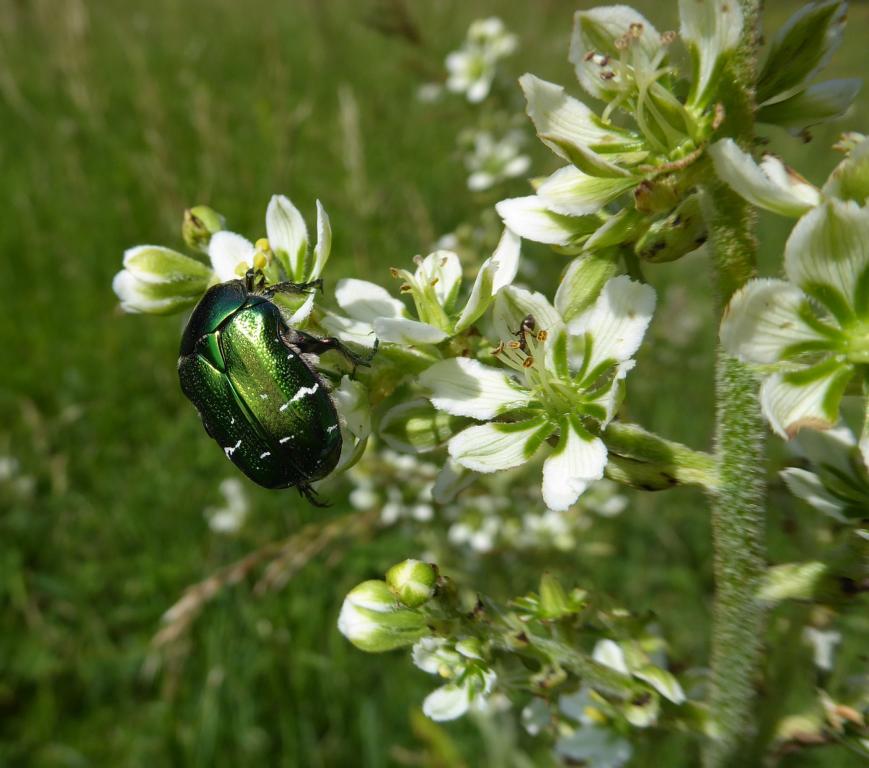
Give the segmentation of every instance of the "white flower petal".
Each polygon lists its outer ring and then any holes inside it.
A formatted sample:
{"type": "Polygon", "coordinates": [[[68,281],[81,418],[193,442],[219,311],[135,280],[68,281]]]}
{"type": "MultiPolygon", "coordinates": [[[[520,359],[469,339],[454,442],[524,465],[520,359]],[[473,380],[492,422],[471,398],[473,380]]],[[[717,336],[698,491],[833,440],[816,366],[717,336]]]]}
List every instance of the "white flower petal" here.
{"type": "Polygon", "coordinates": [[[121,307],[125,312],[155,314],[172,314],[195,304],[202,292],[191,295],[176,291],[176,285],[171,283],[163,284],[157,284],[140,280],[128,270],[122,270],[116,274],[113,280],[112,288],[120,301],[121,307]]]}
{"type": "Polygon", "coordinates": [[[320,278],[331,253],[332,237],[332,231],[329,217],[327,213],[319,200],[316,201],[317,215],[317,243],[314,250],[314,259],[309,273],[304,276],[307,281],[312,281],[320,278]]]}
{"type": "Polygon", "coordinates": [[[835,425],[838,420],[839,405],[844,387],[853,372],[851,367],[828,362],[811,369],[806,369],[796,372],[774,373],[763,381],[760,392],[760,401],[763,412],[774,431],[786,439],[792,439],[802,428],[827,429],[835,425]]]}
{"type": "Polygon", "coordinates": [[[311,291],[307,295],[302,303],[290,316],[287,322],[292,327],[303,324],[308,318],[313,310],[316,297],[315,292],[311,291]]]}
{"type": "Polygon", "coordinates": [[[626,675],[630,674],[622,648],[614,641],[607,639],[603,639],[596,643],[593,651],[592,658],[599,663],[626,675]]]}
{"type": "Polygon", "coordinates": [[[625,85],[617,65],[607,69],[597,56],[593,58],[588,54],[597,54],[613,62],[619,62],[620,57],[616,42],[630,34],[632,29],[639,30],[639,39],[634,41],[649,60],[655,57],[662,45],[660,35],[652,24],[641,14],[629,6],[621,5],[611,5],[592,9],[588,11],[579,11],[575,14],[569,59],[574,66],[580,84],[592,96],[605,100],[625,85]],[[612,72],[612,76],[601,77],[605,71],[612,72]]]}
{"type": "Polygon", "coordinates": [[[518,270],[521,241],[517,235],[505,228],[498,245],[492,256],[483,263],[477,275],[470,295],[454,328],[455,333],[460,333],[473,324],[487,309],[495,293],[512,282],[518,270]]]}
{"type": "Polygon", "coordinates": [[[507,227],[521,237],[533,241],[552,245],[565,246],[571,245],[575,240],[593,233],[601,223],[597,217],[575,217],[562,215],[550,210],[541,198],[534,195],[525,197],[505,199],[496,204],[496,209],[507,227]]]}
{"type": "Polygon", "coordinates": [[[525,74],[518,80],[527,100],[527,113],[535,125],[538,135],[545,144],[563,159],[579,164],[587,152],[603,152],[605,158],[619,160],[615,152],[627,152],[642,149],[642,142],[635,136],[614,126],[604,125],[586,105],[566,93],[563,87],[543,80],[531,74],[525,74]]]}
{"type": "Polygon", "coordinates": [[[544,501],[549,509],[556,511],[564,511],[574,504],[590,483],[602,477],[607,461],[607,450],[605,444],[598,438],[591,435],[574,419],[564,421],[559,442],[554,452],[544,461],[542,492],[544,501]]]}
{"type": "Polygon", "coordinates": [[[142,245],[125,250],[123,261],[124,267],[138,279],[144,282],[161,283],[196,284],[204,291],[212,275],[212,270],[201,262],[163,246],[142,245]]]}
{"type": "Polygon", "coordinates": [[[439,722],[457,719],[467,713],[471,702],[471,692],[467,687],[454,684],[448,684],[438,688],[427,696],[424,700],[422,706],[423,713],[433,721],[439,722]]]}
{"type": "Polygon", "coordinates": [[[760,166],[730,138],[715,143],[709,150],[719,177],[741,196],[754,205],[787,216],[798,217],[821,202],[819,190],[792,171],[776,158],[768,155],[760,166]]]}
{"type": "Polygon", "coordinates": [[[679,0],[679,9],[681,22],[680,35],[688,48],[692,61],[693,78],[689,104],[705,107],[715,88],[717,75],[724,63],[724,56],[738,46],[742,34],[743,18],[741,4],[732,0],[679,0]]]}
{"type": "Polygon", "coordinates": [[[611,279],[606,283],[594,305],[571,322],[567,328],[572,335],[588,333],[592,341],[591,355],[584,363],[586,373],[591,373],[604,362],[621,362],[629,360],[639,348],[652,317],[656,301],[655,291],[652,287],[632,280],[623,274],[611,279]]]}
{"type": "Polygon", "coordinates": [[[318,322],[331,334],[344,341],[349,341],[372,349],[377,338],[373,328],[369,323],[358,321],[328,312],[318,322]]]}
{"type": "Polygon", "coordinates": [[[492,316],[494,331],[500,340],[514,339],[524,320],[529,316],[533,316],[538,330],[548,330],[552,336],[563,327],[562,319],[543,294],[510,285],[501,290],[495,298],[492,316]]]}
{"type": "Polygon", "coordinates": [[[467,428],[449,441],[449,454],[460,465],[480,473],[488,473],[520,466],[530,459],[552,431],[552,427],[547,418],[542,416],[530,420],[508,423],[488,423],[467,428]]]}
{"type": "Polygon", "coordinates": [[[253,244],[245,238],[235,233],[228,231],[219,231],[211,237],[208,248],[209,257],[214,271],[221,282],[225,282],[238,279],[240,275],[237,269],[240,264],[244,264],[246,269],[253,267],[253,258],[255,251],[253,244]]]}
{"type": "Polygon", "coordinates": [[[745,361],[763,364],[778,362],[787,355],[789,346],[807,341],[824,340],[822,336],[800,317],[800,311],[808,309],[808,299],[800,289],[785,281],[772,279],[756,279],[750,281],[734,295],[725,311],[720,330],[720,339],[727,352],[745,361]]]}
{"type": "Polygon", "coordinates": [[[435,294],[439,303],[449,310],[458,292],[462,277],[462,267],[458,256],[453,251],[440,250],[432,253],[425,257],[419,265],[415,275],[418,281],[423,284],[433,284],[435,294]]]}
{"type": "Polygon", "coordinates": [[[507,227],[505,229],[491,258],[497,266],[494,276],[492,288],[494,294],[514,281],[518,270],[521,247],[521,238],[507,227]]]}
{"type": "Polygon", "coordinates": [[[827,286],[837,292],[838,297],[832,300],[845,303],[838,313],[836,305],[821,296],[817,296],[833,313],[841,315],[841,310],[854,309],[859,280],[869,268],[869,208],[863,208],[851,201],[830,200],[811,211],[798,221],[787,240],[784,257],[785,271],[789,279],[811,295],[813,286],[827,286]]]}
{"type": "Polygon", "coordinates": [[[572,165],[561,168],[546,179],[537,189],[537,196],[554,212],[569,216],[579,216],[596,213],[603,207],[637,185],[637,179],[631,176],[598,177],[589,175],[572,165]]]}
{"type": "Polygon", "coordinates": [[[406,345],[429,344],[436,344],[447,338],[447,333],[431,325],[410,319],[381,317],[374,320],[373,325],[376,335],[381,341],[406,345]]]}
{"type": "Polygon", "coordinates": [[[843,425],[825,431],[803,430],[793,441],[790,446],[795,453],[817,467],[824,466],[831,467],[845,474],[853,474],[853,467],[851,461],[851,455],[857,443],[855,436],[848,427],[843,425]]]}
{"type": "Polygon", "coordinates": [[[792,494],[802,499],[811,506],[821,512],[841,522],[847,520],[842,513],[845,508],[844,503],[828,491],[817,475],[807,470],[796,468],[788,468],[781,471],[780,475],[792,494]]]}
{"type": "Polygon", "coordinates": [[[456,416],[466,416],[482,420],[486,420],[527,405],[531,397],[530,392],[518,386],[505,371],[485,365],[475,360],[459,357],[437,362],[419,375],[419,383],[431,392],[430,400],[436,408],[456,416]]]}
{"type": "Polygon", "coordinates": [[[402,302],[394,298],[382,286],[363,280],[352,278],[338,280],[335,291],[335,298],[339,306],[354,320],[370,323],[381,317],[397,318],[405,315],[405,308],[402,302]]]}
{"type": "Polygon", "coordinates": [[[307,227],[299,211],[288,198],[282,195],[274,195],[271,199],[266,212],[266,228],[267,236],[271,248],[281,261],[287,272],[290,279],[299,282],[304,280],[308,241],[307,227]]]}

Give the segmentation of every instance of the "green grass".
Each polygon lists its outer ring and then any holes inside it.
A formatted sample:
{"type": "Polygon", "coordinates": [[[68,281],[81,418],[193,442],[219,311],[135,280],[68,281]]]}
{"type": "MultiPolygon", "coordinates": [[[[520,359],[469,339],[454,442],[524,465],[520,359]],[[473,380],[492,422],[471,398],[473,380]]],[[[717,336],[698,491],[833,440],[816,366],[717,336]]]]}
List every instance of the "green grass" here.
{"type": "MultiPolygon", "coordinates": [[[[566,56],[573,2],[519,3],[447,0],[407,4],[422,42],[381,34],[372,22],[394,19],[399,2],[223,0],[85,2],[81,0],[8,0],[0,5],[0,250],[0,454],[15,456],[33,488],[0,484],[0,766],[387,766],[410,754],[437,766],[455,749],[469,765],[478,765],[484,740],[468,721],[440,728],[413,719],[432,681],[401,656],[373,657],[356,652],[335,630],[336,613],[346,589],[417,549],[397,531],[350,547],[342,559],[317,558],[282,591],[255,599],[246,585],[228,590],[203,613],[180,657],[153,676],[145,662],[162,614],[188,585],[272,538],[285,536],[321,515],[292,493],[270,493],[247,484],[253,516],[238,538],[222,539],[210,532],[201,510],[219,502],[217,483],[234,473],[203,432],[196,414],[179,392],[174,371],[181,320],[120,315],[110,285],[125,247],[146,242],[177,244],[181,210],[204,201],[225,213],[233,230],[262,235],[265,205],[273,191],[287,193],[311,220],[318,196],[331,215],[335,238],[328,279],[354,274],[389,284],[388,268],[424,251],[483,202],[467,191],[453,133],[473,112],[457,99],[427,106],[414,100],[416,86],[439,73],[443,55],[458,44],[470,19],[496,12],[521,35],[521,51],[507,66],[569,84],[572,77],[566,56]]],[[[632,610],[655,612],[677,658],[694,667],[707,659],[711,555],[706,507],[700,495],[682,490],[665,496],[633,495],[630,514],[598,525],[593,536],[610,546],[610,556],[557,562],[569,578],[608,592],[632,610]]],[[[693,259],[652,272],[664,300],[631,386],[630,417],[698,447],[709,443],[712,329],[685,329],[686,317],[712,306],[705,264],[693,259]]],[[[773,558],[797,557],[817,547],[814,524],[776,489],[771,524],[773,558]]],[[[807,146],[776,136],[776,147],[818,181],[833,163],[830,127],[807,146]]],[[[655,740],[644,736],[635,765],[694,765],[696,747],[680,736],[655,740]]],[[[777,664],[768,697],[785,699],[813,686],[808,674],[791,684],[793,658],[808,669],[808,650],[795,641],[777,664]]],[[[869,21],[869,8],[855,4],[849,36],[831,71],[840,77],[863,63],[860,27],[869,21]]],[[[501,595],[533,589],[534,562],[512,562],[510,581],[490,577],[483,585],[501,595]]],[[[763,229],[765,271],[773,271],[785,226],[772,221],[763,229]]],[[[786,765],[856,766],[845,752],[792,758],[786,765]]],[[[800,610],[777,616],[777,637],[799,630],[800,610]]],[[[545,148],[533,147],[535,174],[556,167],[545,148]]],[[[847,127],[865,128],[868,102],[864,96],[847,127]]],[[[533,249],[554,273],[559,258],[533,249]]],[[[519,180],[499,191],[506,197],[526,189],[519,180]]],[[[329,517],[347,511],[336,491],[329,517]]],[[[775,19],[798,4],[776,4],[775,19]]],[[[668,8],[659,29],[675,24],[668,8]]]]}

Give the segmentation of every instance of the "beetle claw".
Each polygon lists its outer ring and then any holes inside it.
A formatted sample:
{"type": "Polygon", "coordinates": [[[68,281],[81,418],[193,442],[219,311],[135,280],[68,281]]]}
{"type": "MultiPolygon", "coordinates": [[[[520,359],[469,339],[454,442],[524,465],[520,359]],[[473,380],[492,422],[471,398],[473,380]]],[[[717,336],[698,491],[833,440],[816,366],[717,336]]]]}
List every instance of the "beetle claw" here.
{"type": "Polygon", "coordinates": [[[297,487],[299,494],[305,498],[309,503],[318,508],[327,508],[332,505],[327,502],[322,501],[319,499],[319,495],[309,484],[299,484],[297,487]]]}

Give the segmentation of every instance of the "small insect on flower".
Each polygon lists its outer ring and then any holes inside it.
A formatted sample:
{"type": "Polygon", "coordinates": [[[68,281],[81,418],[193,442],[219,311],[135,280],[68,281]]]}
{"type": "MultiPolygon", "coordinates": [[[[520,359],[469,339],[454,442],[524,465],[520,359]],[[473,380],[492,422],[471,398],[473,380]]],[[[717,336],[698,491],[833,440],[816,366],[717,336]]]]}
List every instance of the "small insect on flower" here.
{"type": "Polygon", "coordinates": [[[182,336],[178,366],[181,389],[198,409],[207,433],[222,447],[227,457],[249,478],[263,487],[274,489],[294,487],[312,503],[318,504],[311,483],[327,476],[336,466],[341,455],[342,439],[338,413],[321,374],[316,370],[310,356],[336,350],[355,365],[368,365],[377,347],[365,358],[356,355],[335,338],[320,338],[290,327],[271,297],[280,292],[307,293],[321,287],[321,281],[302,283],[283,282],[267,287],[262,273],[253,268],[241,279],[221,283],[209,289],[195,308],[182,336]]]}

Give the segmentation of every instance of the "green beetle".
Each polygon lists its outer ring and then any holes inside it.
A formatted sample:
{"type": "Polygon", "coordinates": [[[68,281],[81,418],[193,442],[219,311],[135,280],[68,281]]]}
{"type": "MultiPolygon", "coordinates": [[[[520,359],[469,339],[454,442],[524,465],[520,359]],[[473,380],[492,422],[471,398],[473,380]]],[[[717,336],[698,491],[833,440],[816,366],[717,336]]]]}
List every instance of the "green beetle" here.
{"type": "Polygon", "coordinates": [[[182,336],[178,366],[181,389],[197,408],[207,432],[222,448],[229,459],[254,482],[269,489],[296,487],[310,502],[318,504],[311,483],[328,475],[335,467],[341,454],[342,440],[338,414],[326,384],[307,356],[337,350],[356,365],[367,365],[371,358],[361,359],[335,338],[319,338],[289,327],[272,298],[278,292],[307,292],[321,287],[320,281],[306,284],[282,283],[266,288],[261,274],[251,269],[244,278],[215,285],[207,291],[193,311],[182,336]]]}

